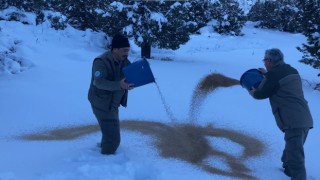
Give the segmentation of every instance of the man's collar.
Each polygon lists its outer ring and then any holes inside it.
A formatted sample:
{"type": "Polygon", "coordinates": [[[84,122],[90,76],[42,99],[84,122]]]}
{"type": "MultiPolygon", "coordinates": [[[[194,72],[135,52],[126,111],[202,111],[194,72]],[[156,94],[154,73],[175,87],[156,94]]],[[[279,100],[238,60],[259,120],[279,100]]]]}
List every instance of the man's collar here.
{"type": "Polygon", "coordinates": [[[271,68],[272,69],[273,69],[281,65],[285,64],[285,62],[283,61],[276,61],[278,62],[274,62],[271,68]]]}

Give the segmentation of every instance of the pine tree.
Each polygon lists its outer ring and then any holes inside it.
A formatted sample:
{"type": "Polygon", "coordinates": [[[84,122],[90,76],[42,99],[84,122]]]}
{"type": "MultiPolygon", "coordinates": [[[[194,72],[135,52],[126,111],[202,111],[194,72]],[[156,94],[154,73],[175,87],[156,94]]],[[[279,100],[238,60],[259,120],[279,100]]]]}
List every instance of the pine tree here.
{"type": "Polygon", "coordinates": [[[233,0],[219,0],[213,4],[214,12],[213,18],[217,21],[217,24],[213,26],[214,30],[219,33],[222,34],[233,35],[237,35],[235,36],[241,35],[241,30],[245,23],[245,16],[243,10],[239,7],[239,3],[237,1],[233,0]]]}
{"type": "Polygon", "coordinates": [[[155,34],[160,41],[157,41],[157,46],[162,48],[169,49],[178,49],[180,45],[185,43],[190,40],[189,39],[190,34],[195,31],[195,30],[198,26],[194,24],[194,21],[190,21],[189,17],[188,16],[188,12],[190,12],[190,5],[188,1],[186,4],[183,4],[179,2],[180,3],[175,3],[170,6],[170,9],[167,10],[166,16],[167,22],[163,24],[161,31],[155,33],[155,34]]]}
{"type": "Polygon", "coordinates": [[[89,28],[93,30],[98,31],[99,29],[99,22],[97,20],[98,13],[95,11],[97,7],[99,7],[98,1],[96,0],[56,0],[56,2],[52,2],[56,11],[60,12],[67,17],[67,20],[70,25],[78,29],[83,30],[89,28]]]}
{"type": "MultiPolygon", "coordinates": [[[[303,33],[307,38],[307,43],[303,43],[301,47],[297,47],[298,50],[303,53],[302,59],[299,61],[301,62],[309,65],[316,69],[320,69],[320,18],[319,20],[320,14],[320,2],[316,0],[306,0],[304,4],[302,5],[303,11],[303,16],[302,20],[303,24],[303,28],[304,32],[303,33]]],[[[316,87],[320,88],[320,82],[316,87]]],[[[320,76],[320,73],[317,75],[320,76]]]]}
{"type": "Polygon", "coordinates": [[[190,23],[188,14],[190,6],[189,7],[190,2],[158,1],[136,1],[131,10],[129,10],[132,14],[129,18],[132,24],[132,31],[130,32],[134,39],[137,45],[141,47],[141,57],[151,58],[151,47],[156,47],[170,49],[177,49],[180,45],[185,43],[189,40],[189,36],[194,29],[194,25],[191,21],[190,23]]]}
{"type": "Polygon", "coordinates": [[[0,0],[0,10],[6,9],[8,6],[8,2],[7,4],[6,0],[2,0],[1,2],[0,0]]]}
{"type": "Polygon", "coordinates": [[[263,9],[262,14],[262,18],[260,21],[260,27],[272,29],[277,29],[277,28],[279,24],[279,19],[278,21],[279,13],[278,15],[277,10],[279,7],[279,3],[276,1],[266,1],[262,7],[263,9]]]}
{"type": "Polygon", "coordinates": [[[166,2],[150,1],[140,1],[135,3],[132,7],[131,11],[133,16],[130,16],[130,20],[132,23],[132,31],[130,32],[134,39],[136,44],[141,47],[141,56],[143,57],[150,58],[151,54],[151,46],[155,46],[160,43],[157,38],[157,34],[163,33],[162,29],[163,25],[167,23],[167,19],[163,13],[168,5],[166,2]]]}
{"type": "MultiPolygon", "coordinates": [[[[249,20],[255,22],[257,22],[263,19],[262,17],[263,17],[264,10],[263,5],[264,7],[264,3],[263,3],[258,0],[251,8],[247,15],[248,19],[249,20]]],[[[260,25],[256,26],[259,27],[259,26],[260,25]]]]}
{"type": "MultiPolygon", "coordinates": [[[[59,17],[47,17],[51,21],[54,28],[64,28],[66,22],[75,28],[82,30],[90,28],[95,31],[104,31],[108,37],[119,33],[123,33],[129,37],[134,39],[135,43],[141,47],[142,56],[150,59],[151,53],[151,47],[171,49],[177,49],[189,40],[189,36],[204,26],[215,17],[212,0],[166,1],[162,0],[150,1],[139,0],[135,1],[125,0],[121,1],[107,0],[99,1],[101,0],[16,0],[12,1],[8,0],[3,0],[0,7],[12,5],[24,10],[35,12],[37,16],[36,23],[39,24],[44,21],[44,15],[43,10],[50,10],[61,13],[61,16],[66,17],[66,21],[61,22],[59,17]]],[[[239,10],[239,4],[234,0],[221,0],[221,5],[220,14],[215,16],[220,24],[216,27],[219,32],[227,33],[235,35],[239,35],[244,22],[243,19],[243,12],[239,10]]]]}
{"type": "MultiPolygon", "coordinates": [[[[207,23],[208,19],[205,19],[199,23],[195,22],[199,20],[202,11],[201,10],[191,16],[189,13],[195,0],[189,2],[185,1],[122,1],[106,0],[102,1],[96,0],[51,0],[51,5],[56,10],[63,13],[68,18],[68,22],[74,27],[83,30],[87,28],[91,28],[95,31],[104,31],[108,36],[112,36],[116,34],[121,33],[133,38],[136,44],[141,47],[141,55],[144,57],[150,58],[151,54],[151,47],[155,47],[171,49],[177,49],[182,44],[187,42],[191,33],[196,31],[196,29],[203,26],[207,23]]],[[[198,7],[203,7],[199,5],[198,7]]]]}
{"type": "Polygon", "coordinates": [[[299,21],[299,19],[298,19],[301,13],[301,12],[298,8],[296,2],[291,0],[281,0],[283,1],[279,1],[279,8],[277,8],[278,13],[277,11],[279,22],[280,22],[278,28],[280,31],[289,32],[302,32],[302,26],[298,23],[299,21]]]}
{"type": "Polygon", "coordinates": [[[272,29],[276,29],[281,31],[290,32],[301,32],[302,30],[299,20],[300,14],[301,12],[298,7],[298,3],[294,0],[282,0],[278,1],[267,1],[263,2],[259,1],[252,7],[248,14],[248,19],[259,23],[255,26],[258,27],[272,29]]]}
{"type": "Polygon", "coordinates": [[[13,6],[21,10],[23,10],[23,0],[7,0],[7,5],[9,6],[13,6]]]}
{"type": "Polygon", "coordinates": [[[197,0],[188,0],[189,4],[187,3],[184,4],[187,6],[188,6],[188,14],[187,12],[188,17],[188,21],[194,25],[194,31],[195,31],[207,25],[207,23],[213,19],[213,13],[212,15],[213,10],[213,6],[211,0],[204,0],[200,2],[197,0]]]}
{"type": "Polygon", "coordinates": [[[101,31],[105,32],[108,36],[113,36],[116,34],[121,34],[126,33],[124,34],[131,35],[127,33],[125,28],[130,25],[130,23],[128,15],[130,15],[130,8],[134,4],[130,4],[130,1],[124,1],[118,2],[111,0],[106,0],[98,6],[100,6],[100,8],[101,12],[97,13],[100,15],[97,18],[100,23],[101,27],[101,31]]]}

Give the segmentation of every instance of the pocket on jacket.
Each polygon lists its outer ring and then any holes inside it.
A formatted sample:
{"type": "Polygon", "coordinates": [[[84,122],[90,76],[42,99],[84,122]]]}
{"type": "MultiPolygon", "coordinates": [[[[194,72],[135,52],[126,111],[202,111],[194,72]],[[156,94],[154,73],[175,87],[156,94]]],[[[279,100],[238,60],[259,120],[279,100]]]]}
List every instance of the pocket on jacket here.
{"type": "Polygon", "coordinates": [[[276,109],[273,113],[275,117],[278,127],[282,130],[285,129],[285,125],[284,120],[283,120],[281,115],[280,108],[276,108],[276,109]]]}
{"type": "Polygon", "coordinates": [[[98,92],[94,92],[94,90],[91,90],[89,93],[89,100],[92,106],[93,106],[99,109],[106,111],[110,111],[110,109],[112,98],[112,94],[110,93],[103,93],[103,94],[98,92]]]}

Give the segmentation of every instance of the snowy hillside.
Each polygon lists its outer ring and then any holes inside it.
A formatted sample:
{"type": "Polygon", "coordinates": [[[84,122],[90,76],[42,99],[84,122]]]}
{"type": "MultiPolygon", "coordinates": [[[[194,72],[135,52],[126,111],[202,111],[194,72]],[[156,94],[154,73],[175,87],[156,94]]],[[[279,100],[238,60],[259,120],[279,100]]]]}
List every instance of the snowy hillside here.
{"type": "MultiPolygon", "coordinates": [[[[120,108],[120,117],[122,125],[122,141],[116,155],[108,156],[101,155],[96,144],[101,139],[96,120],[91,110],[87,97],[93,58],[104,52],[105,41],[102,34],[89,31],[79,31],[69,27],[63,31],[57,31],[44,24],[40,26],[24,25],[18,22],[0,21],[0,50],[14,48],[11,54],[31,63],[25,66],[13,61],[10,70],[17,70],[16,74],[5,70],[0,76],[0,180],[68,180],[72,179],[83,180],[126,180],[223,179],[290,179],[282,173],[280,159],[284,145],[283,134],[276,126],[268,100],[255,101],[237,82],[246,70],[263,66],[262,59],[266,49],[276,47],[284,52],[286,62],[298,69],[304,81],[305,98],[309,103],[315,126],[310,132],[305,147],[307,175],[309,180],[320,180],[320,174],[318,166],[320,147],[319,109],[320,105],[320,92],[314,90],[309,86],[318,80],[318,71],[297,61],[302,56],[295,48],[306,40],[301,34],[292,34],[269,30],[254,29],[252,23],[247,23],[243,30],[244,36],[238,37],[221,36],[208,28],[201,29],[201,34],[192,36],[190,41],[176,51],[152,49],[153,58],[149,60],[157,84],[149,84],[132,90],[129,94],[129,103],[127,108],[120,108]],[[204,97],[196,103],[193,98],[198,91],[204,97]],[[196,89],[204,79],[208,88],[196,89]],[[168,58],[174,61],[160,61],[168,58]]],[[[133,62],[139,59],[140,49],[131,42],[131,50],[129,59],[133,62]]]]}

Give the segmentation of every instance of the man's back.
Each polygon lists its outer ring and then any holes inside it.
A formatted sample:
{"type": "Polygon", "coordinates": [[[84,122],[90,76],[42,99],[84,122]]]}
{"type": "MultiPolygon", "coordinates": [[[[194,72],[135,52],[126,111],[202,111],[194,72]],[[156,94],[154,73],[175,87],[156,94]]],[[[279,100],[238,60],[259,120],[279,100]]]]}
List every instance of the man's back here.
{"type": "Polygon", "coordinates": [[[271,93],[267,95],[269,98],[273,113],[276,119],[278,127],[282,130],[293,128],[309,128],[313,127],[313,122],[307,102],[304,97],[303,92],[302,86],[302,82],[297,70],[289,65],[284,63],[280,63],[271,69],[266,73],[266,77],[264,81],[258,89],[256,93],[259,95],[259,89],[261,93],[262,92],[267,92],[271,93]]]}

